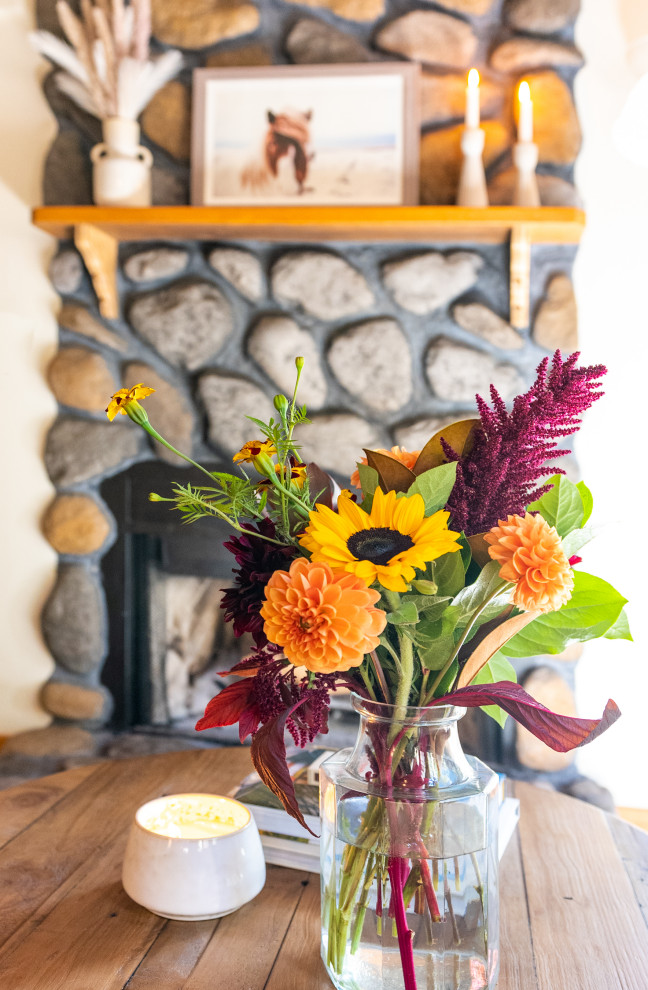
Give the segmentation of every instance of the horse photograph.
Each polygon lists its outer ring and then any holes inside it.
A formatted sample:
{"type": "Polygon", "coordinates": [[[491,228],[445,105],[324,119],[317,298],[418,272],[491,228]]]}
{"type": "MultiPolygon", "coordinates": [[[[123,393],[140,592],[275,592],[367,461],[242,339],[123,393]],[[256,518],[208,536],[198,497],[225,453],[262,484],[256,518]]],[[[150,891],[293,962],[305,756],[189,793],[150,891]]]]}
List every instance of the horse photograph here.
{"type": "Polygon", "coordinates": [[[402,67],[364,66],[323,67],[319,66],[232,70],[197,70],[192,167],[192,201],[195,205],[276,204],[308,205],[325,204],[400,204],[407,201],[416,159],[408,154],[411,113],[406,106],[407,76],[402,67]]]}

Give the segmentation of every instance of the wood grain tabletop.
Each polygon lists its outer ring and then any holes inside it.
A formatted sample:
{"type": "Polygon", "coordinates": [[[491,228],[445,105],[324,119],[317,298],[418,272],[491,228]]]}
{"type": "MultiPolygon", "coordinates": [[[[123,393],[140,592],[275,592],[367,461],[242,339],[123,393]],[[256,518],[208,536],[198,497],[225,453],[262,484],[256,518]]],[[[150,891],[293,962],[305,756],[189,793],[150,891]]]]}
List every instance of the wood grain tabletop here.
{"type": "MultiPolygon", "coordinates": [[[[232,915],[214,921],[174,922],[155,916],[131,901],[121,887],[121,867],[131,818],[142,803],[161,794],[191,791],[229,792],[250,769],[248,750],[231,748],[190,751],[98,764],[34,780],[0,793],[0,988],[9,990],[332,990],[319,958],[319,883],[315,874],[269,866],[265,888],[257,898],[232,915]]],[[[514,785],[521,802],[521,823],[501,863],[501,972],[497,990],[648,990],[648,834],[580,801],[526,784],[514,785]]]]}

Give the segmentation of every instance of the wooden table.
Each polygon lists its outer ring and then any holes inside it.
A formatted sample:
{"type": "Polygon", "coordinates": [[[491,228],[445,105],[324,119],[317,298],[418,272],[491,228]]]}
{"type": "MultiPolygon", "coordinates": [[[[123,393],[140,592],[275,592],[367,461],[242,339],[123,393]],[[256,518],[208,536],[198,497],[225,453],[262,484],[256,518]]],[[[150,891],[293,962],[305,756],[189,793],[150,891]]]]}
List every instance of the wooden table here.
{"type": "MultiPolygon", "coordinates": [[[[239,911],[220,920],[192,923],[165,921],[134,904],[122,890],[120,874],[127,834],[134,811],[142,802],[163,793],[202,790],[226,793],[249,771],[249,754],[243,748],[183,752],[83,767],[21,785],[0,794],[0,988],[10,990],[332,990],[319,958],[319,885],[315,875],[271,866],[263,893],[239,911]]],[[[571,798],[519,783],[515,791],[521,802],[521,824],[502,861],[502,971],[497,990],[648,990],[648,834],[571,798]]]]}

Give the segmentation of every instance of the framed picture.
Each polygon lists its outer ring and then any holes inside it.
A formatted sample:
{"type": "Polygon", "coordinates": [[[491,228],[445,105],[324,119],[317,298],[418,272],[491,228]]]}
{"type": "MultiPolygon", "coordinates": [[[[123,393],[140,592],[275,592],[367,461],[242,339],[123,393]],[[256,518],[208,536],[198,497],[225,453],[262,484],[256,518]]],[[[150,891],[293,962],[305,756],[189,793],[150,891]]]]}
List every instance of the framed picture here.
{"type": "Polygon", "coordinates": [[[194,75],[192,154],[192,205],[397,205],[418,203],[419,117],[419,65],[386,63],[365,65],[294,66],[230,69],[196,69],[194,75]]]}

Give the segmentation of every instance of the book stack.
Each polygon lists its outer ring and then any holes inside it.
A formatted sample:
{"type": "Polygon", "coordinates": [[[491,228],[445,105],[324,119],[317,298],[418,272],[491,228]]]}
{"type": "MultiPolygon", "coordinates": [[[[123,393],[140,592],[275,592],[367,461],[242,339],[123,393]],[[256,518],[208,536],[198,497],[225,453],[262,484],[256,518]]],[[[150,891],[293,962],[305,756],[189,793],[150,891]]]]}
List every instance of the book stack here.
{"type": "MultiPolygon", "coordinates": [[[[258,827],[265,855],[266,863],[319,873],[319,839],[306,832],[299,823],[287,814],[278,798],[263,784],[257,774],[253,772],[230,795],[245,805],[252,814],[258,827]]],[[[334,751],[323,749],[296,750],[289,758],[288,763],[298,802],[307,824],[318,835],[320,830],[319,805],[319,767],[334,751]]],[[[507,777],[499,773],[500,782],[499,833],[499,858],[501,859],[519,821],[519,801],[506,794],[507,777]]]]}

